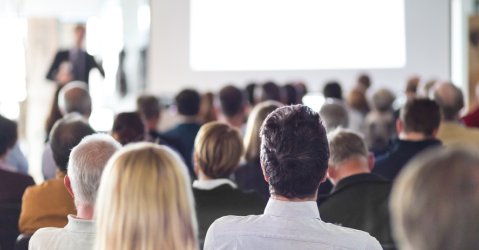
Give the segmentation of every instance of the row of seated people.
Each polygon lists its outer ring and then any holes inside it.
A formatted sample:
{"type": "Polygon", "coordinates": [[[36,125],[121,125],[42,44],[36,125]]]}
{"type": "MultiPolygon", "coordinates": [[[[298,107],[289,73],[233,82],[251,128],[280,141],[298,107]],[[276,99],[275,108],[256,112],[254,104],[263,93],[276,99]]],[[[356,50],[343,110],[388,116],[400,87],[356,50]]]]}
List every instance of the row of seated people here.
{"type": "MultiPolygon", "coordinates": [[[[366,146],[356,134],[343,132],[330,138],[339,138],[336,147],[334,139],[330,139],[330,151],[328,177],[335,186],[330,196],[319,198],[321,217],[327,221],[366,231],[377,238],[385,248],[393,246],[388,220],[387,203],[391,183],[367,173],[372,169],[392,181],[407,161],[425,148],[438,145],[438,143],[416,148],[412,145],[405,146],[404,149],[411,149],[409,153],[393,157],[394,150],[382,158],[390,160],[390,164],[379,167],[368,153],[366,146]],[[362,198],[356,192],[367,194],[360,189],[376,191],[371,193],[377,203],[372,203],[365,198],[362,203],[351,200],[362,198]],[[353,218],[345,219],[351,216],[350,204],[358,204],[363,206],[353,218]],[[346,145],[362,145],[355,148],[343,149],[346,145]],[[381,174],[380,170],[395,172],[390,176],[386,173],[381,174]],[[379,186],[384,188],[370,188],[367,184],[379,186]],[[347,202],[343,207],[336,202],[347,202]],[[341,143],[341,136],[346,138],[341,143]],[[338,152],[335,157],[335,147],[338,152]],[[352,193],[348,194],[348,187],[352,193]],[[332,211],[329,216],[327,210],[332,211]],[[341,206],[345,211],[340,211],[341,206]]],[[[242,172],[249,182],[253,176],[262,184],[263,197],[269,197],[269,191],[275,190],[267,174],[263,177],[264,166],[260,167],[259,152],[259,143],[256,155],[257,162],[252,166],[239,168],[234,175],[233,173],[238,165],[243,151],[241,133],[225,125],[212,123],[202,127],[193,141],[192,166],[189,170],[199,179],[192,183],[196,201],[196,214],[198,215],[200,244],[204,238],[209,225],[216,219],[224,215],[260,214],[263,210],[265,200],[261,201],[257,196],[236,191],[236,184],[226,179],[232,175],[240,177],[242,172]],[[224,205],[224,209],[218,209],[218,204],[224,205]],[[207,131],[224,131],[219,134],[207,131]],[[265,193],[264,185],[268,189],[265,193]]],[[[453,118],[458,120],[458,100],[441,98],[441,89],[446,97],[461,98],[460,91],[451,84],[445,84],[436,89],[436,102],[424,99],[414,99],[405,105],[398,120],[399,146],[401,140],[411,144],[418,145],[425,141],[435,141],[441,118],[440,108],[442,112],[443,120],[441,125],[447,122],[452,123],[451,112],[456,112],[453,118]]],[[[36,213],[41,211],[42,203],[55,208],[63,208],[63,225],[58,224],[42,225],[37,227],[52,226],[62,227],[66,221],[66,214],[75,214],[75,206],[58,203],[51,192],[35,194],[33,199],[26,199],[28,192],[24,196],[22,215],[31,213],[33,221],[46,222],[36,213]],[[34,200],[33,204],[26,204],[25,200],[34,200]]],[[[67,139],[68,135],[59,136],[58,141],[53,140],[55,128],[52,132],[50,144],[54,160],[58,166],[64,166],[60,172],[65,173],[68,165],[69,150],[79,143],[65,144],[59,140],[67,139]]],[[[279,103],[270,102],[261,104],[251,113],[250,118],[258,114],[260,122],[248,122],[247,127],[255,127],[257,136],[261,124],[268,114],[280,106],[279,103]]],[[[68,117],[64,120],[74,120],[76,125],[63,132],[69,135],[74,131],[81,133],[80,138],[93,132],[92,128],[80,127],[77,118],[68,117]]],[[[62,177],[55,182],[42,183],[43,187],[54,184],[57,190],[63,190],[63,197],[70,197],[63,185],[62,177]]],[[[113,133],[114,138],[122,142],[120,135],[113,133]]],[[[59,214],[53,214],[52,218],[62,220],[62,216],[55,217],[59,214]]],[[[29,233],[35,231],[35,227],[23,231],[29,233]]],[[[473,133],[467,139],[474,140],[473,133]]],[[[181,150],[174,149],[181,154],[181,150]]],[[[36,190],[32,188],[26,191],[36,190]]]]}

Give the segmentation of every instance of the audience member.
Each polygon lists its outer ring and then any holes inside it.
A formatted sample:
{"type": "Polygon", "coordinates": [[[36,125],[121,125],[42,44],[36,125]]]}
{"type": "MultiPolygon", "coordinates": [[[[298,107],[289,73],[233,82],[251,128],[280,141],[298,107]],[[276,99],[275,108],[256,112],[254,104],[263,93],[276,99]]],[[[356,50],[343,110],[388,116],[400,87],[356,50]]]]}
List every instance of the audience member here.
{"type": "Polygon", "coordinates": [[[82,117],[74,114],[72,114],[63,118],[56,123],[53,128],[50,137],[50,144],[55,162],[58,167],[56,178],[35,186],[27,188],[23,196],[22,209],[19,222],[19,226],[20,232],[30,234],[43,227],[64,227],[67,223],[67,214],[76,214],[76,211],[73,200],[64,185],[63,180],[66,174],[70,151],[74,147],[86,136],[94,133],[94,131],[82,117]]]}
{"type": "Polygon", "coordinates": [[[368,102],[364,93],[358,90],[353,89],[346,97],[346,103],[348,107],[349,115],[349,124],[350,124],[349,128],[354,131],[358,132],[363,130],[364,123],[365,117],[369,111],[369,106],[368,102]]]}
{"type": "Polygon", "coordinates": [[[178,142],[179,146],[179,150],[189,170],[190,175],[194,177],[192,157],[194,141],[197,133],[201,126],[198,120],[201,98],[200,94],[196,90],[190,89],[185,89],[176,96],[175,100],[177,108],[181,121],[176,127],[166,132],[165,136],[178,142]]]}
{"type": "Polygon", "coordinates": [[[395,239],[400,249],[438,250],[443,249],[479,249],[479,242],[476,235],[479,230],[479,157],[477,149],[444,148],[434,150],[422,155],[411,162],[400,175],[393,188],[390,205],[391,209],[393,229],[395,239]]]}
{"type": "Polygon", "coordinates": [[[342,102],[337,99],[326,99],[325,103],[321,106],[319,113],[322,118],[325,127],[328,132],[332,131],[339,127],[343,128],[347,128],[349,124],[348,112],[345,106],[342,102]]]}
{"type": "Polygon", "coordinates": [[[468,127],[470,127],[479,128],[479,85],[476,85],[475,90],[475,98],[473,106],[470,111],[466,115],[461,118],[461,121],[468,127]]]}
{"type": "Polygon", "coordinates": [[[373,93],[372,99],[372,103],[373,111],[379,112],[382,113],[393,113],[394,111],[393,104],[396,98],[394,94],[389,90],[385,88],[382,88],[373,93]]]}
{"type": "Polygon", "coordinates": [[[247,85],[246,85],[245,89],[246,95],[247,100],[250,106],[253,107],[257,104],[255,96],[255,92],[257,87],[257,84],[253,82],[252,82],[247,85]]]}
{"type": "Polygon", "coordinates": [[[434,99],[438,104],[441,112],[442,120],[437,135],[438,139],[441,140],[444,145],[448,146],[458,144],[470,144],[479,145],[479,130],[466,127],[460,123],[460,112],[464,106],[464,99],[461,90],[452,83],[442,83],[437,86],[434,93],[434,99]]]}
{"type": "Polygon", "coordinates": [[[271,113],[263,124],[260,135],[262,140],[261,147],[261,160],[265,178],[271,187],[271,196],[263,215],[242,217],[234,216],[229,216],[218,219],[211,226],[208,231],[205,242],[205,249],[307,249],[330,248],[359,249],[382,249],[376,239],[363,232],[322,222],[320,218],[316,202],[319,184],[324,179],[328,164],[329,153],[326,133],[318,114],[305,106],[297,105],[279,108],[271,113]]]}
{"type": "Polygon", "coordinates": [[[438,105],[434,101],[427,99],[412,99],[401,109],[400,116],[396,123],[396,127],[399,138],[395,142],[387,153],[378,157],[373,172],[390,180],[395,180],[396,177],[403,168],[411,159],[424,150],[433,147],[437,147],[441,145],[440,141],[435,138],[440,124],[441,117],[438,105]]]}
{"type": "Polygon", "coordinates": [[[222,120],[231,126],[240,130],[243,131],[244,123],[246,119],[246,100],[243,92],[238,88],[229,84],[221,89],[218,96],[222,115],[223,119],[222,120]]]}
{"type": "Polygon", "coordinates": [[[118,114],[115,118],[113,124],[111,133],[113,138],[115,139],[123,145],[131,143],[145,141],[147,132],[144,120],[138,112],[124,112],[118,114]]]}
{"type": "Polygon", "coordinates": [[[275,101],[267,101],[258,104],[253,108],[248,118],[244,139],[245,153],[244,157],[246,162],[237,169],[234,175],[236,182],[240,188],[245,191],[248,190],[253,190],[257,193],[262,196],[263,200],[267,201],[269,199],[270,195],[268,183],[265,181],[260,162],[260,149],[261,141],[259,136],[261,125],[269,114],[279,107],[284,106],[280,103],[275,101]]]}
{"type": "Polygon", "coordinates": [[[228,178],[238,166],[243,153],[243,142],[239,131],[225,124],[217,122],[204,124],[199,131],[195,141],[194,159],[195,165],[195,172],[198,178],[193,183],[193,193],[195,198],[196,210],[198,218],[200,243],[203,242],[207,231],[210,225],[217,219],[226,215],[240,215],[261,214],[265,204],[257,194],[243,192],[238,189],[236,184],[228,178]]]}
{"type": "Polygon", "coordinates": [[[107,165],[102,176],[95,208],[96,234],[95,249],[99,250],[164,249],[176,249],[193,250],[198,249],[196,229],[196,220],[189,178],[186,167],[175,153],[167,147],[146,143],[128,145],[113,156],[107,165]]]}
{"type": "Polygon", "coordinates": [[[36,231],[33,235],[29,243],[29,250],[40,249],[67,249],[71,250],[78,249],[93,249],[95,233],[93,220],[95,203],[102,172],[107,162],[114,153],[121,148],[121,145],[108,135],[100,134],[96,134],[87,136],[76,146],[71,150],[67,173],[64,182],[66,188],[73,198],[77,212],[75,216],[71,214],[68,215],[68,224],[63,228],[43,228],[36,231]]]}
{"type": "Polygon", "coordinates": [[[373,84],[369,75],[365,73],[361,73],[357,78],[357,82],[355,88],[356,89],[365,94],[371,86],[373,84]]]}
{"type": "Polygon", "coordinates": [[[406,85],[405,94],[408,101],[413,99],[417,97],[419,85],[421,80],[419,76],[415,75],[412,75],[408,80],[406,85]]]}
{"type": "Polygon", "coordinates": [[[213,93],[212,92],[208,92],[201,95],[201,99],[199,115],[199,120],[200,120],[202,124],[209,122],[216,121],[217,119],[217,111],[215,105],[215,97],[213,93]]]}
{"type": "Polygon", "coordinates": [[[328,134],[330,154],[329,165],[327,172],[328,179],[334,184],[334,188],[329,196],[320,202],[319,210],[322,218],[325,222],[329,222],[347,227],[366,231],[376,238],[381,244],[384,249],[394,249],[390,228],[388,205],[391,188],[391,184],[389,181],[370,173],[374,165],[374,156],[368,152],[367,146],[358,134],[344,130],[337,130],[328,134]]]}
{"type": "Polygon", "coordinates": [[[284,103],[282,89],[275,83],[270,81],[261,85],[259,102],[261,102],[269,100],[277,101],[283,103],[284,103]]]}
{"type": "Polygon", "coordinates": [[[5,157],[5,162],[15,168],[18,173],[22,173],[23,174],[28,175],[29,166],[26,158],[20,147],[18,140],[17,141],[13,147],[8,151],[6,156],[5,157]]]}
{"type": "Polygon", "coordinates": [[[283,93],[285,93],[285,104],[288,105],[293,105],[300,104],[299,95],[298,97],[298,92],[294,84],[287,84],[283,86],[283,93]]]}
{"type": "Polygon", "coordinates": [[[301,81],[297,82],[293,85],[296,87],[298,94],[299,101],[300,103],[298,104],[303,104],[302,101],[304,96],[308,94],[308,89],[305,83],[301,81]]]}
{"type": "Polygon", "coordinates": [[[323,88],[323,94],[325,98],[332,98],[340,100],[343,100],[342,89],[342,88],[339,82],[335,81],[328,81],[323,88]]]}
{"type": "Polygon", "coordinates": [[[57,121],[63,117],[63,116],[58,105],[58,101],[59,95],[61,88],[61,86],[58,86],[54,94],[52,102],[50,107],[50,111],[47,118],[45,122],[45,126],[46,136],[45,141],[47,142],[49,138],[50,133],[53,126],[56,122],[57,121]]]}

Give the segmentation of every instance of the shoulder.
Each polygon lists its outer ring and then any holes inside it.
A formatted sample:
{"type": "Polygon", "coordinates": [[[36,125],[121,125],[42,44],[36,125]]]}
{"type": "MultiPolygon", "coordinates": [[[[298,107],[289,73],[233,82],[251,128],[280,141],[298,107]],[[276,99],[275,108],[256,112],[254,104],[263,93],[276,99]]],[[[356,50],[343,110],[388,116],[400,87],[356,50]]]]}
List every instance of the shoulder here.
{"type": "Polygon", "coordinates": [[[47,249],[49,248],[51,243],[49,242],[53,242],[54,238],[59,237],[61,237],[62,231],[63,233],[63,228],[62,228],[46,227],[48,228],[43,228],[39,229],[34,233],[29,241],[29,249],[47,249]]]}
{"type": "Polygon", "coordinates": [[[45,193],[49,193],[54,190],[63,189],[64,187],[63,180],[61,179],[53,179],[44,182],[40,184],[28,187],[25,192],[25,195],[35,195],[45,193]]]}
{"type": "Polygon", "coordinates": [[[344,227],[330,223],[323,222],[325,228],[331,236],[336,238],[335,241],[342,242],[342,245],[359,246],[364,246],[361,248],[353,248],[356,249],[365,249],[369,250],[374,249],[383,249],[377,239],[372,236],[368,233],[363,231],[350,228],[344,227]]]}

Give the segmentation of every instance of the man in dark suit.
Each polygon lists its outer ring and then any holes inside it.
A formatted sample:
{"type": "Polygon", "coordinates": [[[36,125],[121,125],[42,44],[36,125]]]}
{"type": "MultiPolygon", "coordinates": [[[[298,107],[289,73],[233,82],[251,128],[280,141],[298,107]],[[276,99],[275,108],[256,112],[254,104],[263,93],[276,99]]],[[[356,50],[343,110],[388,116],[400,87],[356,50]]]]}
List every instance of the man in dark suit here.
{"type": "Polygon", "coordinates": [[[69,50],[61,50],[57,52],[48,72],[46,77],[50,80],[55,81],[62,85],[75,80],[82,81],[88,83],[90,70],[97,68],[104,77],[104,72],[101,66],[95,61],[94,57],[90,55],[82,48],[85,35],[85,27],[82,25],[77,25],[74,30],[75,34],[75,47],[69,50]]]}
{"type": "Polygon", "coordinates": [[[412,99],[400,110],[400,117],[396,123],[396,127],[399,139],[395,142],[390,150],[386,154],[379,156],[375,164],[374,173],[392,181],[393,182],[405,165],[416,155],[426,149],[433,147],[439,147],[442,143],[436,137],[441,119],[440,109],[434,101],[427,99],[412,99]]]}
{"type": "Polygon", "coordinates": [[[368,232],[378,240],[385,249],[390,249],[394,248],[393,242],[390,229],[390,223],[388,207],[389,196],[391,189],[391,182],[370,173],[374,165],[374,156],[368,152],[366,144],[360,136],[353,132],[342,130],[337,130],[328,135],[330,151],[329,167],[327,173],[328,179],[335,185],[328,197],[320,197],[319,202],[319,209],[321,217],[324,221],[368,232]]]}

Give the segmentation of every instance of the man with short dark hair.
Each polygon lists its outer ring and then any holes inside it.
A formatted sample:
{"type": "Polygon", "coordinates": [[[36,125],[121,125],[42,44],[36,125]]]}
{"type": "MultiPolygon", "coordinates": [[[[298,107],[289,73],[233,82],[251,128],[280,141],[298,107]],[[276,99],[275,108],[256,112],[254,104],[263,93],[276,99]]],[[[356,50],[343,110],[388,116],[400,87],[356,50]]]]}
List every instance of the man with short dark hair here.
{"type": "Polygon", "coordinates": [[[244,93],[238,88],[231,85],[229,85],[222,88],[219,93],[219,98],[221,110],[224,120],[229,125],[242,131],[243,127],[246,117],[245,108],[246,110],[246,101],[244,93]]]}
{"type": "Polygon", "coordinates": [[[191,176],[194,177],[192,157],[193,151],[194,141],[201,126],[198,120],[198,115],[200,108],[201,96],[196,90],[190,89],[185,89],[178,94],[175,99],[177,110],[181,121],[176,127],[168,131],[164,134],[166,138],[168,138],[178,142],[179,151],[185,161],[191,176]]]}
{"type": "Polygon", "coordinates": [[[86,136],[94,133],[94,131],[82,117],[78,115],[73,114],[67,116],[56,122],[50,135],[51,148],[53,153],[53,158],[58,168],[56,178],[35,186],[27,188],[23,196],[22,209],[19,222],[19,228],[21,233],[33,233],[38,229],[44,227],[64,227],[67,223],[67,214],[76,214],[76,211],[73,200],[64,185],[64,178],[66,174],[70,151],[86,136]]]}
{"type": "Polygon", "coordinates": [[[347,227],[365,231],[376,237],[384,248],[389,249],[394,247],[390,229],[388,205],[391,183],[385,179],[370,173],[374,165],[374,155],[369,153],[365,142],[358,134],[345,130],[340,129],[328,134],[330,153],[328,173],[328,179],[335,185],[329,196],[319,199],[319,209],[321,217],[324,221],[347,227]]]}
{"type": "Polygon", "coordinates": [[[412,99],[400,110],[400,117],[396,122],[396,128],[399,138],[388,152],[377,159],[373,172],[390,180],[394,180],[407,162],[419,153],[428,148],[433,147],[440,146],[441,142],[435,138],[439,127],[441,117],[438,105],[434,101],[427,99],[412,99]]]}
{"type": "Polygon", "coordinates": [[[260,134],[261,140],[261,163],[265,179],[270,185],[271,195],[263,215],[242,217],[236,216],[226,216],[215,221],[208,230],[205,243],[205,249],[309,249],[381,249],[379,242],[365,232],[341,227],[321,221],[316,202],[319,184],[324,180],[328,165],[329,152],[325,129],[318,114],[307,107],[302,105],[279,107],[269,115],[263,124],[260,134]]]}

